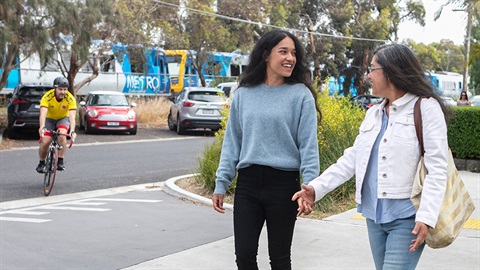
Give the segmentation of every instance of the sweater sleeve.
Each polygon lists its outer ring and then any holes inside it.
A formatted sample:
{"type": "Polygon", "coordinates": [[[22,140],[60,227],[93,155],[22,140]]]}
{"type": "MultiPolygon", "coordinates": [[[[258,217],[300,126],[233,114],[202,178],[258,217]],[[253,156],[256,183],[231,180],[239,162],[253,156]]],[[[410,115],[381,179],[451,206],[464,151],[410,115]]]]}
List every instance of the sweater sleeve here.
{"type": "Polygon", "coordinates": [[[241,148],[242,132],[240,127],[239,104],[240,97],[238,97],[239,91],[236,91],[235,96],[232,101],[230,109],[229,116],[222,146],[220,161],[216,174],[216,178],[214,194],[225,194],[228,187],[233,181],[236,175],[236,167],[238,163],[241,148]]]}
{"type": "Polygon", "coordinates": [[[319,162],[318,144],[317,135],[317,118],[315,106],[315,101],[311,95],[303,101],[298,132],[298,139],[297,143],[299,147],[300,159],[301,162],[300,169],[304,185],[307,184],[312,180],[318,176],[320,167],[319,162]]]}

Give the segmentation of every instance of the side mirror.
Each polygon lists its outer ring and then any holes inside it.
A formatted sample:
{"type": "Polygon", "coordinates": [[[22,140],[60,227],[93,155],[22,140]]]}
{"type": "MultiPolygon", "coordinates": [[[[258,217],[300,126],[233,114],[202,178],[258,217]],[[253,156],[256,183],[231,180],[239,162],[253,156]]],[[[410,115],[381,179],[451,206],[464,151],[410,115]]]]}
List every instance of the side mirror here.
{"type": "Polygon", "coordinates": [[[80,100],[79,105],[83,107],[86,106],[86,102],[85,101],[81,101],[80,100]]]}
{"type": "Polygon", "coordinates": [[[138,105],[134,102],[133,101],[130,105],[131,108],[132,106],[132,108],[137,106],[138,105]]]}
{"type": "Polygon", "coordinates": [[[175,96],[170,96],[169,99],[171,102],[175,102],[175,96]]]}

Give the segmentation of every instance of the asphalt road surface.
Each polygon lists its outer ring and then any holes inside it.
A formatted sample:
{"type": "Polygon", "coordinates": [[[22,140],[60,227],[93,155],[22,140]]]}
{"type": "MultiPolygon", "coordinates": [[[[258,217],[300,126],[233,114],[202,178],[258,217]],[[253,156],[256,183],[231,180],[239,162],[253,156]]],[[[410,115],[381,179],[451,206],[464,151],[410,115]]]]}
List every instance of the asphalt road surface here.
{"type": "MultiPolygon", "coordinates": [[[[186,136],[180,136],[166,129],[140,129],[136,136],[120,134],[107,134],[91,135],[79,134],[73,147],[67,150],[65,161],[66,165],[66,171],[58,172],[52,192],[50,196],[100,189],[162,181],[175,176],[192,173],[197,163],[197,158],[202,152],[207,144],[215,139],[210,133],[200,132],[193,132],[186,136]]],[[[0,202],[23,199],[43,197],[43,175],[37,173],[35,169],[38,162],[38,142],[34,135],[31,139],[15,140],[19,147],[0,151],[0,170],[1,174],[0,187],[0,202]]]]}
{"type": "Polygon", "coordinates": [[[136,136],[117,134],[88,135],[80,134],[74,147],[67,150],[67,171],[59,172],[51,196],[45,197],[42,192],[42,176],[34,171],[38,160],[38,144],[35,138],[19,140],[16,148],[0,151],[0,269],[121,269],[160,257],[175,253],[232,236],[232,214],[230,210],[224,215],[217,214],[210,206],[182,200],[163,192],[163,182],[171,177],[192,173],[198,155],[214,137],[203,132],[194,132],[185,136],[179,136],[167,130],[140,130],[136,136]],[[157,183],[147,186],[142,183],[157,183]]]}

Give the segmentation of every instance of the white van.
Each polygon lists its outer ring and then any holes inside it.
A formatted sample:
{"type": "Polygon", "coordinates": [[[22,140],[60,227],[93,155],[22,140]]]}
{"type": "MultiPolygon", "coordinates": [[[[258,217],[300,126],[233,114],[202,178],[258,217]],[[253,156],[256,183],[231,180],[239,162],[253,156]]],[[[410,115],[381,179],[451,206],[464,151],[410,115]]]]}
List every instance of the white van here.
{"type": "Polygon", "coordinates": [[[227,82],[225,83],[221,83],[216,87],[222,90],[225,94],[227,98],[231,96],[229,95],[233,95],[233,93],[238,87],[238,83],[236,82],[227,82]]]}

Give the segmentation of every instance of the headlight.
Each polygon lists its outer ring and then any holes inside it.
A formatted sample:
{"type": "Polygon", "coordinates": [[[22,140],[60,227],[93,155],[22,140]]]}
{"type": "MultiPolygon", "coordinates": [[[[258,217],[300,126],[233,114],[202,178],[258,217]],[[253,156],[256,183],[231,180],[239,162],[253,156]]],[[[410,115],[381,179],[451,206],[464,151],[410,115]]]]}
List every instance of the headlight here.
{"type": "Polygon", "coordinates": [[[135,114],[136,115],[134,110],[129,110],[128,115],[127,113],[128,118],[133,119],[131,118],[135,118],[135,114]]]}
{"type": "Polygon", "coordinates": [[[87,112],[88,116],[93,118],[97,116],[98,114],[99,113],[95,110],[90,110],[87,112]]]}

